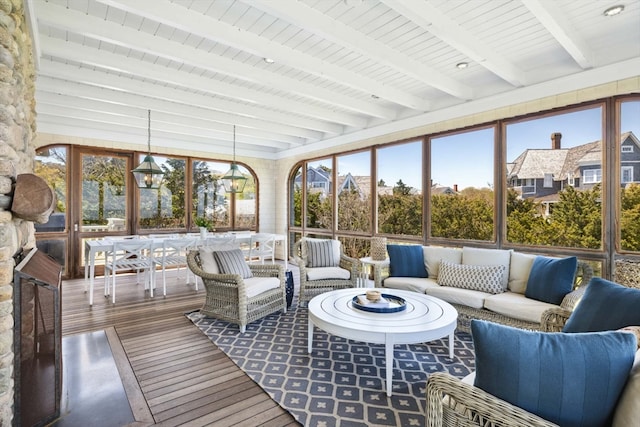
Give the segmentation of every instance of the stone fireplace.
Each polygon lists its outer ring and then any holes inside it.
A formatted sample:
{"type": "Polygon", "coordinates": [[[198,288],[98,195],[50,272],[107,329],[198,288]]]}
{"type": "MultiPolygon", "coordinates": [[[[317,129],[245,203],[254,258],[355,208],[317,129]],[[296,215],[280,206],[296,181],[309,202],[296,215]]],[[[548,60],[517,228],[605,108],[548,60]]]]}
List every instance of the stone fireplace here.
{"type": "Polygon", "coordinates": [[[23,0],[0,0],[0,425],[9,426],[13,424],[14,385],[14,362],[13,341],[14,327],[13,310],[14,271],[15,265],[13,256],[21,251],[35,247],[34,229],[32,221],[21,220],[10,211],[17,174],[33,172],[35,153],[33,141],[35,134],[35,73],[32,43],[25,12],[23,0]]]}

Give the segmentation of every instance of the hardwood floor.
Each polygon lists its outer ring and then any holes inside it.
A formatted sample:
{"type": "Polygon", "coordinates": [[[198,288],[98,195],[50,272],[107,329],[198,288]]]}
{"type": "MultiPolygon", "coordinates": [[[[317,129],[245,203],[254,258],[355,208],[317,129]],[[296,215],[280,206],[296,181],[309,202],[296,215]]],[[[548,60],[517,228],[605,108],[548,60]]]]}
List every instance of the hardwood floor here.
{"type": "Polygon", "coordinates": [[[201,308],[205,293],[201,286],[196,292],[193,283],[186,285],[182,269],[182,277],[175,277],[175,272],[168,272],[167,297],[157,294],[151,299],[141,284],[135,284],[135,275],[118,275],[116,305],[102,296],[102,277],[97,277],[93,308],[89,307],[83,279],[64,281],[62,287],[62,322],[63,336],[99,330],[106,330],[113,353],[138,426],[147,425],[170,426],[269,426],[278,427],[299,425],[292,416],[275,402],[185,317],[184,313],[201,308]]]}

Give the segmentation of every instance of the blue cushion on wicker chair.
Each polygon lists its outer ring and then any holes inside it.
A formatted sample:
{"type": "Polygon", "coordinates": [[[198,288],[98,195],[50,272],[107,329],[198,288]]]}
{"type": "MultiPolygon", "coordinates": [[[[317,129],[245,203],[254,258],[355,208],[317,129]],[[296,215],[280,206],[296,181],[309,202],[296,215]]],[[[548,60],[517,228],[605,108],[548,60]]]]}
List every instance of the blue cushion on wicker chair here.
{"type": "Polygon", "coordinates": [[[615,331],[574,334],[541,332],[524,330],[484,321],[472,320],[471,327],[476,355],[476,375],[474,385],[499,398],[547,420],[563,426],[609,426],[617,402],[629,375],[636,349],[636,339],[633,334],[615,331]]]}
{"type": "Polygon", "coordinates": [[[629,326],[640,326],[640,289],[634,289],[597,277],[593,277],[588,285],[580,302],[571,314],[564,327],[562,332],[584,332],[614,330],[629,326]]]}

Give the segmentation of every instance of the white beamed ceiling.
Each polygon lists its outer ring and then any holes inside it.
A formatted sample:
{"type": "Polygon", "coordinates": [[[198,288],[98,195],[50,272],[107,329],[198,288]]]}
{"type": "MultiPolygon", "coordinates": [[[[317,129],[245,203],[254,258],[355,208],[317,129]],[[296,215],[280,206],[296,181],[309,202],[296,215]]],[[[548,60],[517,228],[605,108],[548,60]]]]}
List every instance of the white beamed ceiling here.
{"type": "Polygon", "coordinates": [[[26,0],[33,31],[37,70],[36,93],[38,132],[129,142],[134,149],[146,150],[147,109],[151,110],[152,147],[173,147],[228,154],[232,152],[233,128],[236,124],[237,154],[273,159],[386,134],[433,120],[463,115],[490,102],[517,103],[529,97],[564,92],[640,75],[640,0],[173,0],[26,0]],[[622,3],[626,10],[615,17],[603,16],[604,9],[622,3]],[[470,63],[466,70],[455,67],[460,62],[470,63]]]}

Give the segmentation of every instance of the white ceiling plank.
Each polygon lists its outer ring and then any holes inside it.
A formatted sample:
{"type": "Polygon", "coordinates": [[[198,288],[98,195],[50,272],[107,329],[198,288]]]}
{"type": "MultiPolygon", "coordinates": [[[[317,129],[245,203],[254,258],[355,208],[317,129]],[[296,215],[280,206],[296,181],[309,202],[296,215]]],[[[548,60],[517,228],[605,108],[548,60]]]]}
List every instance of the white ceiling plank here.
{"type": "MultiPolygon", "coordinates": [[[[163,112],[181,117],[191,117],[203,120],[213,121],[215,127],[215,122],[228,127],[235,125],[247,128],[262,134],[264,138],[273,134],[273,141],[286,141],[291,145],[302,145],[304,140],[309,138],[292,137],[286,134],[272,133],[267,130],[274,128],[274,124],[253,119],[207,110],[193,106],[178,104],[168,101],[150,98],[139,94],[128,93],[61,80],[46,76],[41,76],[37,91],[63,95],[72,98],[80,103],[85,100],[93,100],[112,104],[116,106],[128,106],[145,110],[150,109],[154,111],[163,112]]],[[[320,138],[312,138],[316,140],[320,138]]]]}
{"type": "Polygon", "coordinates": [[[512,85],[516,87],[527,84],[526,75],[512,63],[481,42],[472,34],[452,19],[432,5],[423,0],[381,0],[389,7],[400,13],[454,48],[512,85]]]}
{"type": "Polygon", "coordinates": [[[189,89],[196,88],[201,91],[264,106],[269,106],[275,109],[293,112],[313,118],[361,128],[366,126],[367,119],[353,115],[338,113],[329,109],[306,104],[300,101],[281,97],[218,81],[192,74],[176,70],[171,70],[159,65],[136,60],[102,50],[97,50],[62,40],[48,37],[41,37],[42,50],[44,54],[89,65],[103,68],[163,83],[169,83],[189,89]]]}
{"type": "MultiPolygon", "coordinates": [[[[90,99],[82,99],[72,96],[45,91],[41,88],[36,91],[37,110],[40,114],[42,105],[53,106],[57,108],[64,108],[80,110],[115,116],[128,117],[147,118],[147,109],[141,106],[135,107],[126,105],[122,105],[90,99]]],[[[205,119],[172,114],[160,111],[152,110],[154,121],[185,126],[212,132],[212,138],[232,140],[234,126],[215,122],[205,119]]],[[[258,145],[275,145],[283,149],[301,145],[303,141],[299,138],[289,137],[282,135],[267,135],[265,131],[240,126],[236,126],[236,134],[241,138],[246,138],[242,142],[258,145]]]]}
{"type": "MultiPolygon", "coordinates": [[[[49,104],[45,102],[38,106],[38,113],[51,115],[60,114],[68,118],[126,127],[147,129],[148,117],[143,117],[127,116],[112,114],[102,111],[91,111],[69,106],[63,108],[58,105],[49,104]]],[[[166,119],[166,115],[152,114],[152,126],[155,131],[182,135],[182,139],[190,139],[194,137],[204,138],[208,138],[215,141],[225,141],[228,143],[233,143],[233,137],[231,133],[231,139],[228,132],[219,132],[207,129],[192,127],[187,123],[168,123],[162,119],[166,119]]],[[[265,141],[239,134],[237,134],[236,139],[237,143],[254,146],[264,146],[279,149],[279,150],[291,148],[289,144],[272,141],[265,141]]]]}
{"type": "Polygon", "coordinates": [[[372,79],[365,75],[357,74],[307,54],[270,41],[264,38],[205,16],[164,0],[96,0],[102,3],[160,22],[165,23],[208,39],[234,47],[261,57],[272,58],[278,63],[302,70],[314,75],[375,95],[387,100],[416,110],[423,111],[428,110],[430,103],[418,96],[400,91],[372,79]]]}
{"type": "Polygon", "coordinates": [[[375,104],[347,97],[335,91],[323,90],[314,85],[280,75],[263,68],[249,68],[245,64],[219,56],[213,56],[207,52],[120,25],[86,14],[49,3],[42,3],[39,7],[42,14],[40,21],[45,24],[81,35],[176,61],[186,63],[196,67],[221,73],[272,88],[294,93],[351,110],[355,112],[381,118],[394,119],[396,115],[394,111],[375,104]]]}
{"type": "Polygon", "coordinates": [[[197,106],[218,112],[219,121],[233,124],[243,120],[244,126],[249,126],[251,120],[262,123],[267,120],[273,122],[271,126],[267,128],[272,131],[312,139],[318,139],[322,138],[322,133],[340,134],[343,130],[342,126],[269,110],[264,110],[252,105],[246,105],[222,99],[187,92],[170,87],[140,81],[92,70],[88,70],[47,60],[42,60],[40,74],[59,79],[79,82],[88,85],[116,90],[132,94],[138,94],[150,97],[182,104],[197,106]]]}
{"type": "MultiPolygon", "coordinates": [[[[47,133],[94,139],[102,141],[111,141],[128,144],[141,151],[147,151],[147,129],[141,130],[140,128],[123,126],[119,127],[96,121],[73,119],[56,114],[43,114],[38,116],[38,132],[47,133]]],[[[186,141],[181,134],[173,134],[165,132],[157,131],[152,126],[151,133],[151,146],[152,152],[156,152],[160,146],[170,152],[174,152],[177,145],[183,150],[197,150],[209,153],[231,156],[233,152],[233,145],[227,141],[219,141],[206,138],[194,137],[186,141]]],[[[276,150],[268,147],[252,146],[246,146],[242,144],[237,144],[236,151],[237,156],[257,157],[265,159],[276,159],[276,150]]]]}
{"type": "Polygon", "coordinates": [[[406,75],[458,98],[467,100],[473,98],[473,90],[465,85],[443,74],[428,66],[402,54],[396,50],[376,41],[344,24],[325,15],[307,6],[301,2],[293,2],[286,0],[251,0],[247,3],[277,17],[334,42],[371,58],[406,75]]]}
{"type": "Polygon", "coordinates": [[[523,0],[524,5],[529,9],[540,22],[583,69],[587,69],[592,67],[591,52],[588,46],[572,27],[570,23],[553,0],[523,0]]]}

